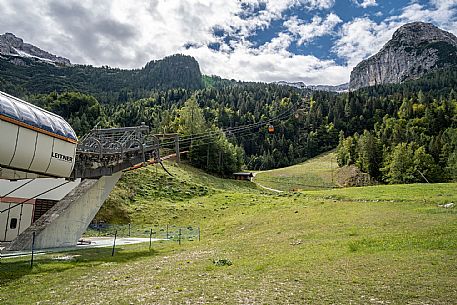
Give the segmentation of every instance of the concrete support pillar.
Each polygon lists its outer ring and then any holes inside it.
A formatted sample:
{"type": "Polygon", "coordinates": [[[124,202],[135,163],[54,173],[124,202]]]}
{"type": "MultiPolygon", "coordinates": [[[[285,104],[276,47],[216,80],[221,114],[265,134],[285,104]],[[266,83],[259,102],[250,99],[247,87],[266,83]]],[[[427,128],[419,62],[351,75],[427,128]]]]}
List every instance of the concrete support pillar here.
{"type": "Polygon", "coordinates": [[[19,235],[9,246],[8,250],[27,250],[31,248],[33,231],[36,233],[35,244],[35,249],[41,249],[67,247],[75,246],[95,216],[121,176],[123,172],[119,172],[111,176],[105,176],[99,179],[85,179],[72,191],[55,205],[30,227],[19,235]]]}

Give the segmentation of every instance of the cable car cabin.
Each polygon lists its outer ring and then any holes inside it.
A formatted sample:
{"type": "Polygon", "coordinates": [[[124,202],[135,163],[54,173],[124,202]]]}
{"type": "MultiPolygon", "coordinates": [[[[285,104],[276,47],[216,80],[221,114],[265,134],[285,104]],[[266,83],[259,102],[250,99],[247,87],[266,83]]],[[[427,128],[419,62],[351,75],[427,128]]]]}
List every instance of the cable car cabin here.
{"type": "Polygon", "coordinates": [[[67,122],[61,117],[31,104],[0,91],[0,179],[8,179],[13,180],[42,177],[58,177],[67,178],[71,176],[75,161],[77,138],[75,132],[67,122]]]}
{"type": "Polygon", "coordinates": [[[270,134],[274,134],[275,130],[273,125],[270,124],[268,127],[268,131],[270,134]]]}

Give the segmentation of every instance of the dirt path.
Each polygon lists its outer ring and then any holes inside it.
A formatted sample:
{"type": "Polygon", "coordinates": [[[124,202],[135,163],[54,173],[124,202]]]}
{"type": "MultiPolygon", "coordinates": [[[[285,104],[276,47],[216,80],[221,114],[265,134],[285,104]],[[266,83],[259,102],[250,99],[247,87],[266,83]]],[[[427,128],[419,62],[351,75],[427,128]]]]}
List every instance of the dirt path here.
{"type": "Polygon", "coordinates": [[[258,173],[253,173],[253,177],[252,182],[256,184],[258,186],[264,189],[274,192],[279,193],[283,193],[284,191],[279,190],[267,187],[263,185],[262,185],[255,181],[255,177],[257,174],[258,173]]]}

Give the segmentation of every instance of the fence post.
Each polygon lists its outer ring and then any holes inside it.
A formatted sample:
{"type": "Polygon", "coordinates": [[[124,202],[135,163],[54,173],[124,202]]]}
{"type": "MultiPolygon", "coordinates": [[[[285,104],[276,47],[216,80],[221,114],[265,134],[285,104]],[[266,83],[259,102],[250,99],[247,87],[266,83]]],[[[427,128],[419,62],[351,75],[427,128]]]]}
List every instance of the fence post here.
{"type": "Polygon", "coordinates": [[[178,242],[179,240],[179,245],[181,245],[181,236],[182,232],[180,227],[179,230],[179,237],[178,242]]]}
{"type": "Polygon", "coordinates": [[[166,239],[169,239],[169,226],[167,223],[166,228],[166,239]]]}
{"type": "Polygon", "coordinates": [[[152,234],[153,230],[151,228],[150,233],[150,238],[149,247],[149,251],[151,251],[152,245],[152,234]]]}
{"type": "Polygon", "coordinates": [[[112,256],[114,256],[115,250],[116,241],[117,235],[117,231],[116,229],[113,243],[112,254],[112,256]]]}
{"type": "Polygon", "coordinates": [[[31,260],[30,265],[31,263],[31,268],[33,268],[34,255],[34,251],[35,243],[36,232],[34,231],[32,235],[32,240],[31,255],[31,260]]]}
{"type": "Polygon", "coordinates": [[[200,243],[201,240],[200,227],[199,225],[198,230],[198,240],[200,243]]]}
{"type": "Polygon", "coordinates": [[[131,223],[129,223],[128,226],[128,235],[130,238],[131,234],[131,223]]]}

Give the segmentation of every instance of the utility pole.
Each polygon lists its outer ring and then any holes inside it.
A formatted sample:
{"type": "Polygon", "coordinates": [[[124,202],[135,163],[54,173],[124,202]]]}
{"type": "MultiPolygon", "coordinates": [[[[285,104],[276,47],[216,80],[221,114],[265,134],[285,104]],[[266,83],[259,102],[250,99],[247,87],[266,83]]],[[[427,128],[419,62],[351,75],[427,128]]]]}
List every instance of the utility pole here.
{"type": "Polygon", "coordinates": [[[194,109],[192,106],[191,113],[191,147],[193,143],[194,125],[194,109]]]}
{"type": "Polygon", "coordinates": [[[179,136],[177,133],[175,136],[175,143],[176,159],[177,163],[180,163],[180,153],[179,140],[179,136]]]}
{"type": "Polygon", "coordinates": [[[222,167],[222,151],[219,151],[219,171],[221,171],[222,167]]]}
{"type": "Polygon", "coordinates": [[[330,160],[331,162],[331,170],[332,184],[334,183],[334,179],[333,166],[333,158],[332,156],[330,160]]]}
{"type": "Polygon", "coordinates": [[[207,160],[206,169],[210,168],[209,167],[209,160],[210,146],[208,142],[207,151],[207,158],[206,162],[207,160]]]}

